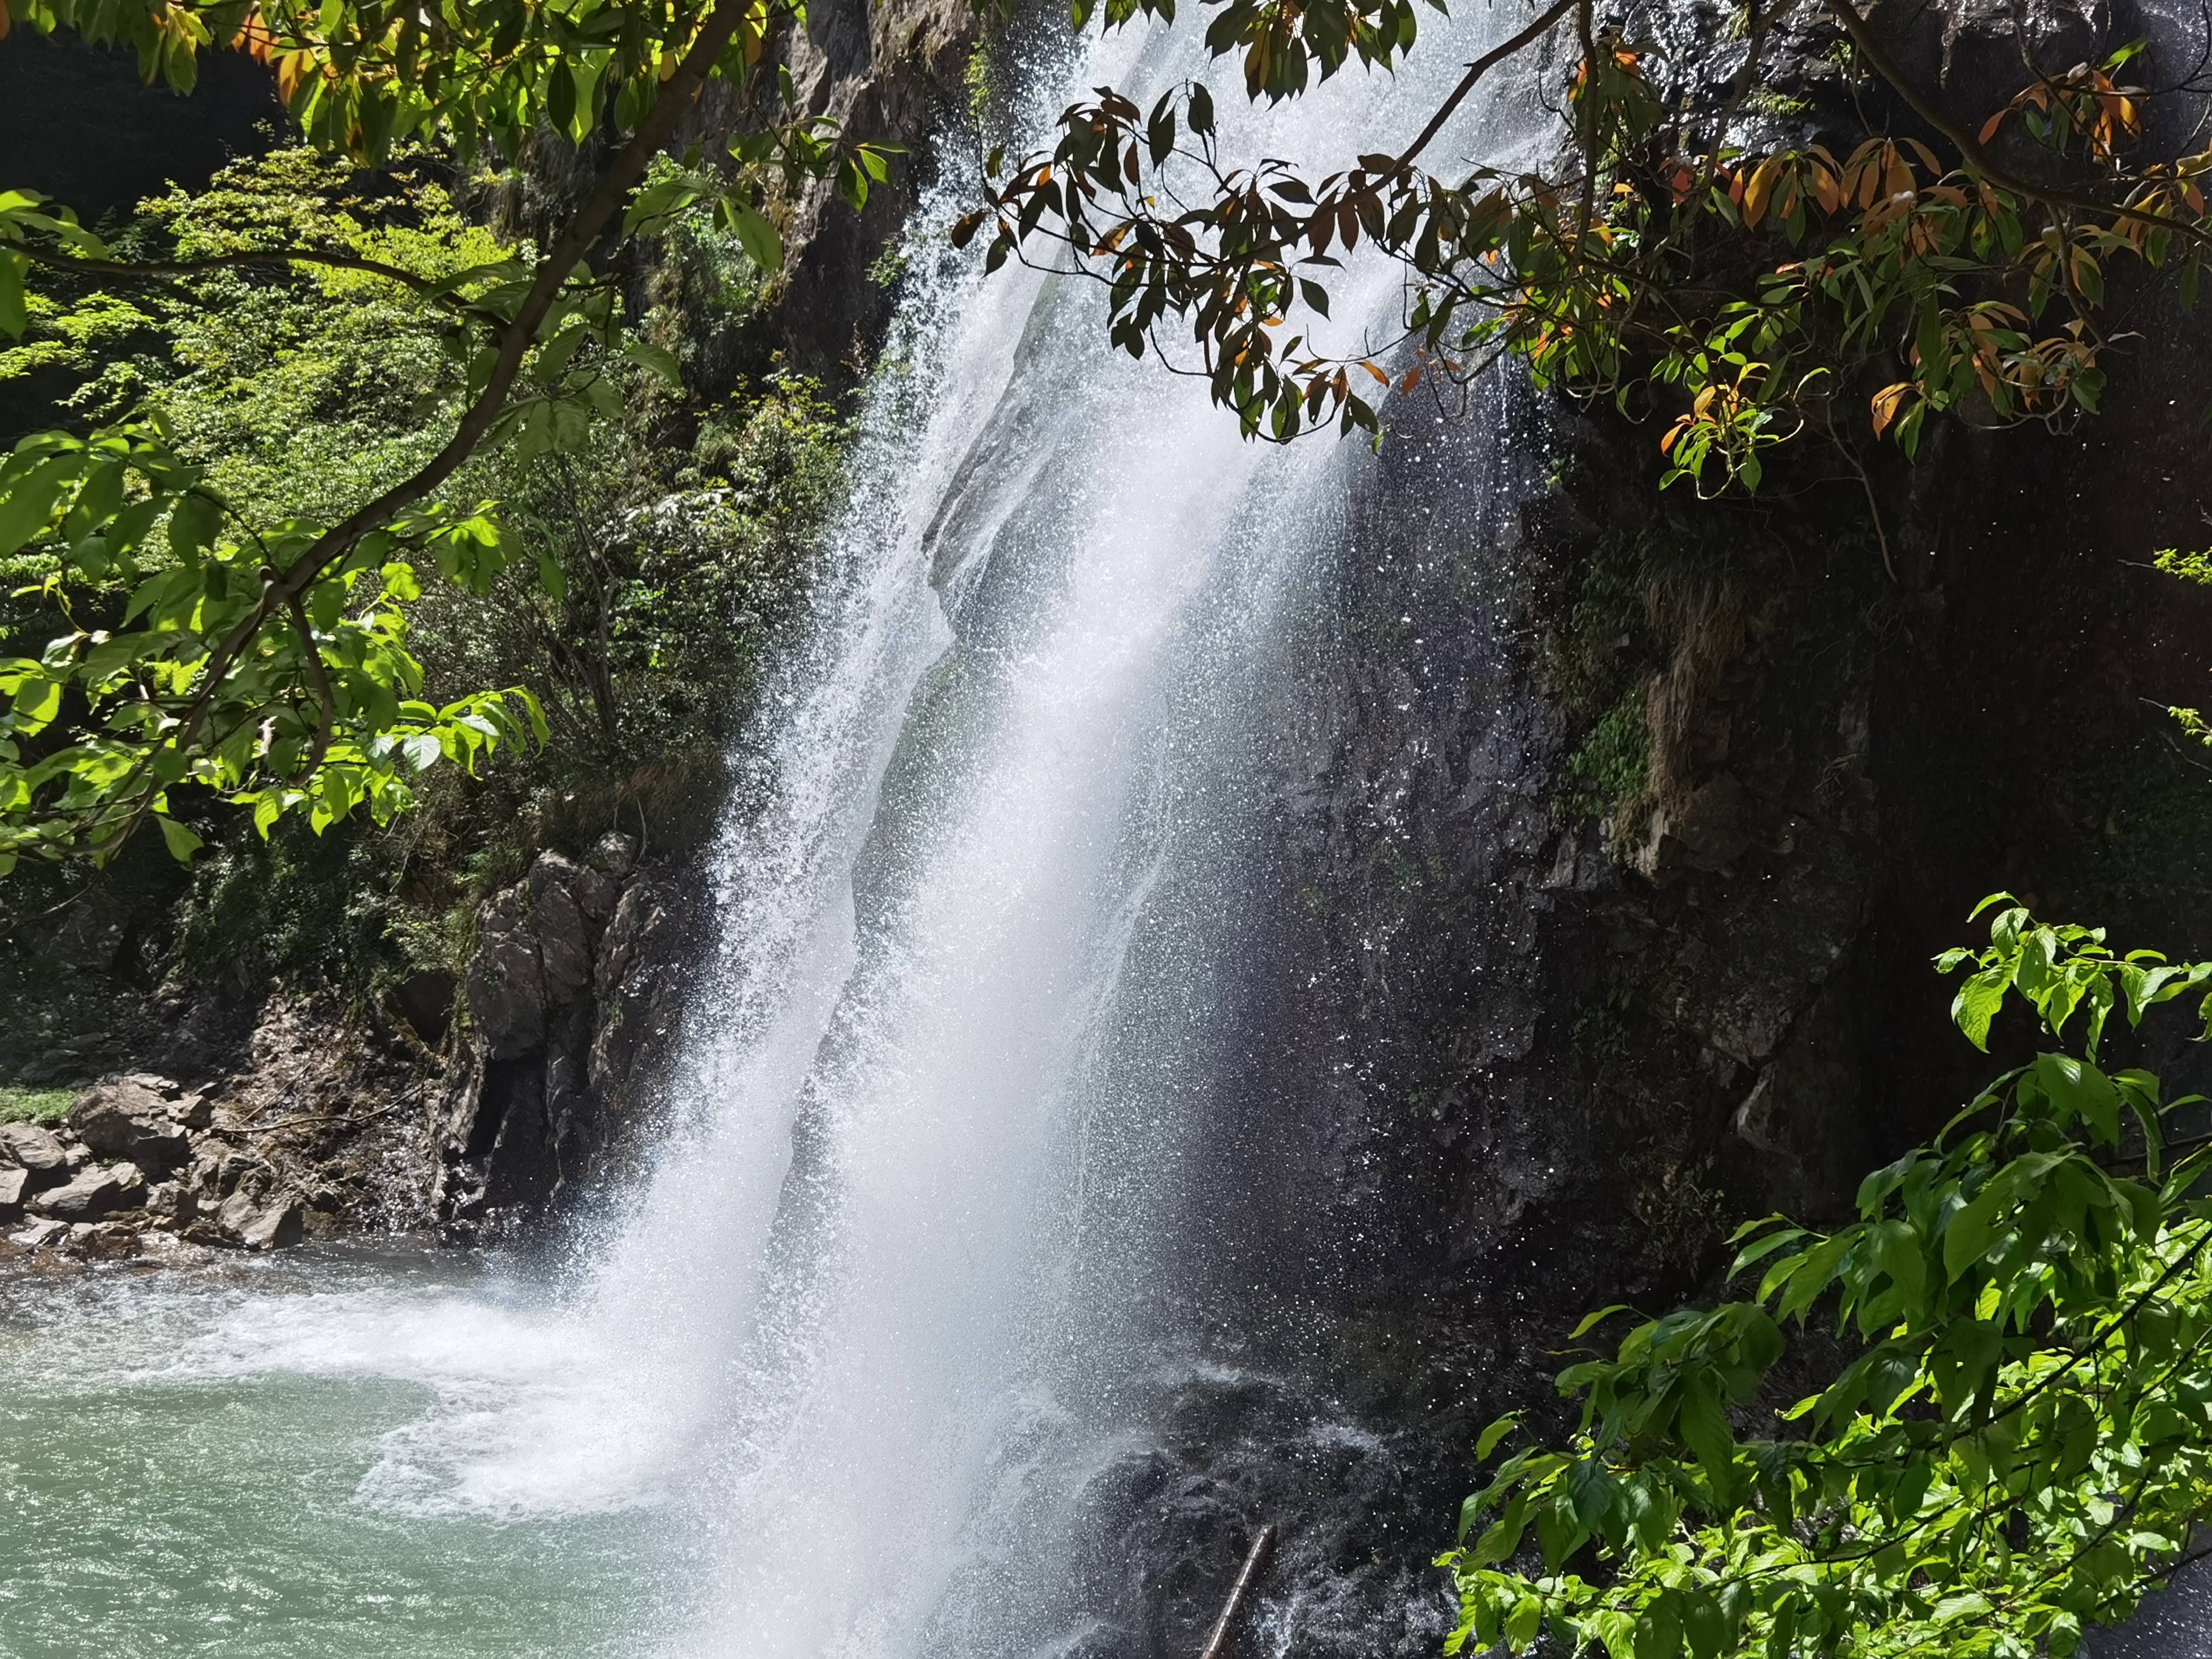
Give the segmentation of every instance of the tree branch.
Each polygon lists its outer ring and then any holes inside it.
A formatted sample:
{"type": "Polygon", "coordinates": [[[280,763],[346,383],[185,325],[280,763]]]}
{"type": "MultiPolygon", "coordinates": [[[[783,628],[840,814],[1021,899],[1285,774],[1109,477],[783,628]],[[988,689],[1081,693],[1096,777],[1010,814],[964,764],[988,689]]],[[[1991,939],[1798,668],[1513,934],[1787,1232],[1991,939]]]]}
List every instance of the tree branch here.
{"type": "Polygon", "coordinates": [[[140,263],[76,256],[20,245],[15,251],[50,269],[76,272],[91,272],[136,279],[155,280],[240,266],[301,263],[368,272],[406,286],[424,298],[462,312],[481,315],[477,309],[457,295],[442,290],[442,283],[370,258],[301,248],[246,250],[179,261],[140,263]]]}
{"type": "Polygon", "coordinates": [[[1868,63],[1913,112],[1955,149],[1973,171],[1997,187],[2045,204],[2118,217],[2174,232],[2203,246],[2212,249],[2212,234],[2187,222],[2120,204],[2110,204],[2062,188],[2030,184],[1991,161],[1980,143],[1943,113],[1914,84],[1880,44],[1865,17],[1846,0],[1822,0],[1868,63]]]}
{"type": "Polygon", "coordinates": [[[289,595],[287,606],[301,644],[320,704],[320,720],[302,777],[311,777],[324,759],[334,732],[336,715],[334,694],[319,647],[299,594],[289,595]]]}
{"type": "Polygon", "coordinates": [[[1527,27],[1472,63],[1462,78],[1405,151],[1399,155],[1387,177],[1405,172],[1463,103],[1491,68],[1527,48],[1577,7],[1582,0],[1559,0],[1527,27]]]}

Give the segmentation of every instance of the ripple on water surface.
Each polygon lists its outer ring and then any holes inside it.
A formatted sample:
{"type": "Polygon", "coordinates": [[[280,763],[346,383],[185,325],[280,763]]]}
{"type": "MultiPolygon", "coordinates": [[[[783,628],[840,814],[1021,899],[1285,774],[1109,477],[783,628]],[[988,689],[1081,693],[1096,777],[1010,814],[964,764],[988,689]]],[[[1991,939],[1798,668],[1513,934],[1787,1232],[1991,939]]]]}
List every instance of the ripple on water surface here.
{"type": "Polygon", "coordinates": [[[662,1504],[678,1468],[670,1447],[635,1416],[647,1396],[633,1358],[593,1351],[555,1308],[477,1263],[426,1250],[319,1249],[208,1272],[0,1278],[0,1654],[9,1659],[134,1659],[140,1655],[458,1659],[477,1656],[610,1655],[635,1651],[679,1559],[662,1504]]]}

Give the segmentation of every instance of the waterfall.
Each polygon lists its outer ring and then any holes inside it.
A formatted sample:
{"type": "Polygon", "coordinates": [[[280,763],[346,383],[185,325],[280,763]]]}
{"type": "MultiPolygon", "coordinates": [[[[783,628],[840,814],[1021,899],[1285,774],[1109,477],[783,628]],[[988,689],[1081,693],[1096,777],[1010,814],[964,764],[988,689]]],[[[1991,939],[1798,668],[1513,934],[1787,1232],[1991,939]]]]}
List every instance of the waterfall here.
{"type": "MultiPolygon", "coordinates": [[[[1086,1575],[1115,1571],[1091,1486],[1146,1446],[1151,1399],[1178,1376],[1244,1385],[1176,1321],[1210,1242],[1182,1223],[1187,1194],[1229,1173],[1197,1166],[1199,1127],[1222,1067],[1216,1005],[1239,961],[1255,841],[1257,709],[1282,690],[1285,611],[1340,558],[1368,447],[1322,437],[1283,449],[1244,441],[1198,380],[1109,351],[1097,284],[1017,268],[988,277],[944,234],[974,192],[957,143],[909,232],[909,280],[865,411],[850,504],[826,552],[810,624],[740,746],[745,771],[714,858],[723,934],[648,1175],[580,1239],[568,1368],[593,1380],[495,1440],[501,1464],[530,1464],[557,1437],[564,1505],[660,1506],[666,1604],[641,1650],[765,1659],[1145,1650],[1086,1600],[1086,1575]]],[[[1225,151],[1333,161],[1403,141],[1460,72],[1490,20],[1438,20],[1401,78],[1351,71],[1277,112],[1225,111],[1225,151]]],[[[1030,75],[1019,122],[1040,143],[1060,106],[1101,83],[1150,94],[1209,69],[1196,27],[1116,33],[1030,75]]],[[[1358,260],[1333,285],[1338,342],[1392,337],[1403,300],[1394,267],[1358,260]]]]}
{"type": "MultiPolygon", "coordinates": [[[[1196,381],[1109,350],[1095,284],[1016,269],[986,280],[943,236],[974,187],[957,155],[910,234],[914,270],[868,405],[852,502],[827,554],[810,639],[786,666],[744,745],[750,763],[715,860],[725,934],[651,1177],[599,1236],[580,1316],[637,1381],[620,1414],[629,1466],[658,1457],[678,1489],[695,1577],[669,1650],[758,1656],[985,1652],[1082,1633],[1036,1628],[1052,1571],[1034,1499],[1114,1443],[1112,1400],[1166,1284],[1189,1111],[1204,1108],[1208,979],[1237,923],[1207,908],[1231,898],[1241,837],[1211,783],[1238,768],[1237,709],[1264,673],[1285,586],[1334,556],[1362,447],[1317,438],[1285,450],[1245,442],[1196,381]],[[1136,972],[1148,1007],[1182,1012],[1133,1027],[1136,972]]],[[[1283,110],[1224,124],[1231,151],[1336,159],[1404,137],[1456,75],[1482,25],[1437,21],[1403,76],[1346,75],[1283,110]]],[[[1120,33],[1033,76],[1021,118],[1035,139],[1062,103],[1099,83],[1156,91],[1207,68],[1194,30],[1120,33]]],[[[1375,264],[1338,283],[1339,337],[1387,337],[1401,301],[1392,271],[1375,264]]]]}

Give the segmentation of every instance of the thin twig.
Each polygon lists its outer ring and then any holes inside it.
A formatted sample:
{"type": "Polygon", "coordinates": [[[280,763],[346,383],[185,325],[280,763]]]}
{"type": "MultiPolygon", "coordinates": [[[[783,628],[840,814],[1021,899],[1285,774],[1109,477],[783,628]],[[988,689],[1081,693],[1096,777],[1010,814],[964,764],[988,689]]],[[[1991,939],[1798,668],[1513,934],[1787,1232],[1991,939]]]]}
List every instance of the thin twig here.
{"type": "Polygon", "coordinates": [[[1542,36],[1578,4],[1582,0],[1560,0],[1523,30],[1472,63],[1462,80],[1384,176],[1388,177],[1404,173],[1475,88],[1486,73],[1501,61],[1518,53],[1542,36]]]}
{"type": "Polygon", "coordinates": [[[64,254],[21,245],[15,250],[37,263],[55,270],[156,281],[218,270],[254,265],[304,264],[367,272],[406,286],[425,299],[468,314],[482,315],[480,308],[447,289],[442,280],[427,277],[374,258],[298,247],[243,251],[175,261],[136,262],[64,254]]]}
{"type": "Polygon", "coordinates": [[[295,592],[288,598],[289,613],[301,641],[320,704],[320,719],[303,776],[311,777],[325,756],[335,729],[336,714],[334,693],[319,647],[299,595],[295,592]]]}
{"type": "Polygon", "coordinates": [[[1248,1553],[1221,1612],[1211,1631],[1199,1659],[1218,1659],[1224,1650],[1237,1614],[1273,1543],[1276,1531],[1273,1522],[1263,1525],[1248,1553]]]}
{"type": "Polygon", "coordinates": [[[249,1127],[242,1125],[219,1130],[215,1133],[245,1136],[274,1134],[296,1127],[320,1123],[338,1122],[357,1126],[374,1121],[417,1103],[411,1100],[395,1103],[369,1113],[357,1115],[341,1113],[291,1116],[270,1124],[249,1127]]]}

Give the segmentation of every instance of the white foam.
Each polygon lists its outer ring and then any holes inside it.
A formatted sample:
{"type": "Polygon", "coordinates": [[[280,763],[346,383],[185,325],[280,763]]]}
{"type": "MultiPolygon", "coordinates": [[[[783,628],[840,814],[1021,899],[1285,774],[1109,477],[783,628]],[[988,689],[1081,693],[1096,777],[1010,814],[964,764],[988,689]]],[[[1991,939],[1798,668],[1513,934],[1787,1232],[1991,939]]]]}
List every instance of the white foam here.
{"type": "MultiPolygon", "coordinates": [[[[408,1516],[466,1515],[510,1521],[613,1512],[663,1502],[691,1470],[696,1447],[659,1407],[660,1390],[644,1356],[608,1346],[600,1328],[558,1303],[511,1300],[487,1290],[407,1286],[234,1292],[217,1299],[218,1312],[161,1364],[136,1368],[140,1380],[183,1382],[286,1376],[325,1380],[389,1382],[422,1389],[430,1398],[421,1416],[380,1437],[376,1458],[358,1486],[356,1500],[375,1510],[408,1516]]],[[[172,1311],[190,1317],[189,1302],[172,1311]]]]}

